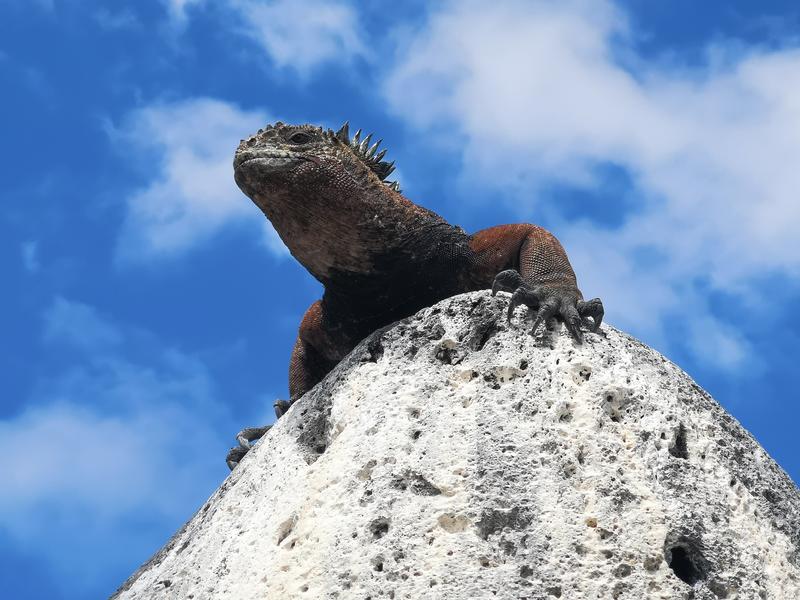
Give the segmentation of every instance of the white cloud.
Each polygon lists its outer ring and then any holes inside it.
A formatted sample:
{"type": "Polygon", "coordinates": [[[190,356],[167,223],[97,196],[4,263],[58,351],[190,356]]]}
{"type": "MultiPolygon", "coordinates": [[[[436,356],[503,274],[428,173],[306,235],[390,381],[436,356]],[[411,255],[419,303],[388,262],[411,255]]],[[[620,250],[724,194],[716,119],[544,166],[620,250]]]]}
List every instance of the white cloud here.
{"type": "Polygon", "coordinates": [[[27,241],[21,244],[20,250],[23,267],[30,273],[35,273],[39,271],[41,265],[40,264],[38,253],[38,242],[34,241],[27,241]]]}
{"type": "Polygon", "coordinates": [[[202,3],[205,0],[162,0],[162,2],[165,6],[171,18],[176,22],[181,23],[185,21],[187,17],[187,8],[193,5],[202,3]]]}
{"type": "MultiPolygon", "coordinates": [[[[202,479],[192,484],[190,477],[203,471],[203,465],[196,460],[180,461],[184,444],[204,443],[203,436],[212,437],[207,426],[196,431],[188,429],[187,425],[198,425],[198,419],[192,418],[187,410],[158,406],[124,415],[103,415],[72,400],[29,409],[11,421],[0,422],[0,449],[16,457],[0,466],[0,477],[6,491],[0,501],[3,526],[22,535],[39,526],[35,521],[58,504],[58,511],[90,511],[98,518],[112,521],[136,510],[145,510],[169,517],[180,515],[186,508],[187,491],[208,490],[210,477],[215,469],[207,469],[202,479]],[[15,448],[25,448],[24,452],[14,452],[15,448]]],[[[126,380],[123,385],[136,385],[136,380],[126,380]]]]}
{"type": "Polygon", "coordinates": [[[122,333],[108,321],[100,316],[94,308],[85,304],[57,297],[44,313],[44,341],[64,343],[74,347],[86,350],[102,350],[117,346],[122,342],[122,333]]]}
{"type": "Polygon", "coordinates": [[[706,358],[720,367],[734,369],[747,362],[748,372],[752,373],[760,369],[763,365],[759,357],[754,356],[749,343],[731,326],[719,323],[707,318],[701,318],[690,319],[689,346],[692,352],[700,359],[706,358]]]}
{"type": "Polygon", "coordinates": [[[0,462],[0,529],[15,539],[18,546],[39,556],[74,585],[91,587],[96,581],[121,568],[128,569],[132,551],[145,558],[162,539],[164,530],[175,528],[188,517],[187,507],[198,507],[226,474],[223,458],[228,445],[217,432],[235,429],[225,408],[215,399],[213,383],[203,362],[165,345],[146,332],[134,330],[102,317],[95,308],[58,297],[45,314],[45,339],[64,345],[64,356],[69,358],[71,349],[81,349],[80,361],[37,382],[36,391],[22,412],[0,422],[0,450],[9,459],[0,462]],[[91,556],[93,560],[76,562],[75,556],[91,556]],[[108,540],[126,540],[119,548],[108,540]],[[85,325],[89,338],[80,335],[85,325]]]}
{"type": "Polygon", "coordinates": [[[347,61],[356,56],[364,54],[364,46],[359,35],[358,16],[353,7],[344,2],[328,0],[306,0],[302,3],[291,0],[278,0],[267,2],[248,0],[231,0],[230,4],[242,17],[247,35],[259,43],[278,67],[290,67],[304,75],[317,66],[334,61],[347,61]]]}
{"type": "MultiPolygon", "coordinates": [[[[138,261],[180,254],[212,236],[228,225],[239,223],[260,224],[263,217],[234,184],[232,168],[233,155],[240,139],[251,134],[269,121],[267,115],[259,111],[244,111],[229,103],[209,98],[199,98],[168,104],[157,104],[135,111],[125,121],[122,128],[111,133],[115,143],[134,156],[149,159],[154,173],[150,183],[127,199],[127,210],[117,254],[123,260],[138,261]]],[[[284,247],[274,243],[268,247],[277,255],[286,254],[284,247]]]]}
{"type": "MultiPolygon", "coordinates": [[[[689,329],[717,339],[724,352],[707,354],[706,359],[731,367],[745,358],[743,341],[714,320],[712,309],[698,300],[697,280],[749,300],[759,293],[754,280],[767,275],[800,276],[800,204],[796,198],[800,179],[800,50],[745,50],[737,43],[735,55],[719,44],[710,48],[705,67],[676,68],[665,62],[647,62],[636,55],[624,14],[609,1],[511,2],[451,2],[431,14],[427,24],[409,37],[385,83],[385,97],[396,112],[420,129],[445,132],[461,146],[466,178],[504,189],[526,219],[546,186],[564,182],[589,188],[601,185],[598,166],[613,164],[629,172],[639,204],[617,228],[582,223],[562,223],[557,232],[569,249],[586,293],[604,296],[611,318],[618,324],[657,337],[676,314],[693,321],[689,329]]],[[[609,206],[608,211],[621,212],[623,206],[609,206]]]]}
{"type": "MultiPolygon", "coordinates": [[[[366,56],[366,48],[361,36],[358,13],[348,2],[341,0],[306,0],[299,2],[292,0],[228,0],[219,4],[231,11],[233,19],[224,19],[223,25],[235,34],[242,34],[257,43],[277,67],[292,69],[302,76],[306,76],[317,67],[334,62],[346,63],[358,56],[366,56]]],[[[182,27],[189,17],[188,7],[205,4],[207,0],[162,0],[173,24],[182,27]]]]}

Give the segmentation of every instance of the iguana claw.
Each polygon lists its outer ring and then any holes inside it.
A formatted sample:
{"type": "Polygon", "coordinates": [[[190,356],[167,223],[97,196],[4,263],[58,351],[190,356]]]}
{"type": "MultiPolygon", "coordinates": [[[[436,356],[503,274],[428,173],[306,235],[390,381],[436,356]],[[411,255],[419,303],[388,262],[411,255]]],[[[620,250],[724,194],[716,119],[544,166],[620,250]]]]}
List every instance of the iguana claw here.
{"type": "Polygon", "coordinates": [[[577,305],[577,309],[582,319],[584,326],[591,330],[593,332],[597,332],[602,322],[604,315],[604,310],[602,302],[599,298],[595,298],[588,301],[579,301],[577,305]],[[587,317],[592,319],[591,326],[587,320],[587,317]]]}
{"type": "MultiPolygon", "coordinates": [[[[232,471],[245,455],[252,447],[255,442],[260,439],[271,429],[272,425],[268,425],[260,427],[251,427],[241,430],[236,436],[239,446],[230,449],[226,457],[226,463],[232,471]]],[[[277,419],[281,417],[287,412],[291,405],[291,402],[283,400],[275,400],[274,406],[277,419]]]]}
{"type": "Polygon", "coordinates": [[[239,446],[230,449],[226,457],[226,463],[232,471],[245,455],[252,447],[254,442],[258,440],[265,435],[267,431],[271,428],[271,424],[261,427],[251,427],[241,430],[236,436],[239,446]]]}
{"type": "Polygon", "coordinates": [[[583,343],[582,325],[593,332],[598,331],[604,314],[602,301],[598,298],[587,301],[580,300],[580,292],[573,286],[529,285],[516,270],[510,269],[498,273],[492,285],[492,296],[498,291],[510,291],[512,295],[508,308],[507,317],[510,323],[515,308],[521,304],[527,305],[532,311],[536,311],[531,333],[534,335],[540,324],[545,323],[549,329],[554,321],[564,322],[568,330],[577,343],[583,343]]]}
{"type": "Polygon", "coordinates": [[[288,410],[291,406],[291,402],[284,400],[276,400],[273,405],[275,410],[276,416],[278,418],[282,417],[288,410]]]}
{"type": "Polygon", "coordinates": [[[237,466],[248,450],[242,447],[232,447],[229,451],[226,457],[226,463],[231,471],[237,466]]]}

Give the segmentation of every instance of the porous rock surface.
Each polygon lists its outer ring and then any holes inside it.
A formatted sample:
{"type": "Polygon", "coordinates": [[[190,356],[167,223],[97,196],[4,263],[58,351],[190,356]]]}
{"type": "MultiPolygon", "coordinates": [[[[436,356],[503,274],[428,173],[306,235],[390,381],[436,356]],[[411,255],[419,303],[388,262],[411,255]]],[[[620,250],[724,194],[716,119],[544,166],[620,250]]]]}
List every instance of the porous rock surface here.
{"type": "Polygon", "coordinates": [[[276,425],[175,537],[119,589],[116,598],[245,599],[594,599],[800,599],[800,495],[794,484],[748,433],[682,371],[659,354],[608,325],[577,346],[564,331],[531,336],[523,307],[509,326],[504,319],[508,296],[477,292],[448,299],[369,337],[276,425]]]}

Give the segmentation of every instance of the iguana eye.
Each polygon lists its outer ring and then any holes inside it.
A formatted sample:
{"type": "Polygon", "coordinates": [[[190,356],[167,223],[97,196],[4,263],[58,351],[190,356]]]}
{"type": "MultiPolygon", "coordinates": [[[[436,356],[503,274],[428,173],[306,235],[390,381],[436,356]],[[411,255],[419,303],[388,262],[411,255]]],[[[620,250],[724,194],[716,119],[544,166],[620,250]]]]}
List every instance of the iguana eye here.
{"type": "Polygon", "coordinates": [[[289,141],[295,144],[301,144],[308,143],[312,138],[308,133],[302,132],[298,132],[289,137],[289,141]]]}

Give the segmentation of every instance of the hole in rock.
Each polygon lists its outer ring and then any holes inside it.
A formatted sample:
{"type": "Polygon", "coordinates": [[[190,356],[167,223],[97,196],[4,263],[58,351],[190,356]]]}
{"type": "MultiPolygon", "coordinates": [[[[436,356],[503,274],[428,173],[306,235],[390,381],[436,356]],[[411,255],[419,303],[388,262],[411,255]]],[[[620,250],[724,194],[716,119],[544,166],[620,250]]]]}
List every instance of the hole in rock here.
{"type": "Polygon", "coordinates": [[[435,358],[445,364],[453,364],[453,359],[456,354],[454,349],[444,346],[437,350],[435,354],[435,358]]]}
{"type": "Polygon", "coordinates": [[[373,560],[373,566],[374,570],[378,572],[382,572],[384,567],[383,558],[382,556],[379,556],[374,559],[373,560]]]}
{"type": "Polygon", "coordinates": [[[386,517],[382,517],[373,521],[369,526],[371,532],[374,539],[378,539],[384,536],[388,532],[389,528],[389,521],[386,517]]]}
{"type": "Polygon", "coordinates": [[[533,518],[526,508],[516,506],[509,509],[492,509],[483,511],[480,520],[475,523],[478,536],[485,540],[494,534],[502,531],[507,528],[513,531],[521,531],[527,528],[533,518]]]}
{"type": "Polygon", "coordinates": [[[693,559],[690,552],[684,546],[676,546],[670,549],[668,564],[677,577],[689,585],[693,585],[703,578],[703,573],[693,559]]]}
{"type": "Polygon", "coordinates": [[[380,337],[376,337],[368,342],[367,347],[367,362],[377,363],[383,356],[384,352],[384,348],[382,344],[380,337]]]}
{"type": "Polygon", "coordinates": [[[688,455],[686,434],[686,430],[683,424],[680,423],[674,443],[669,449],[669,453],[676,458],[688,459],[688,455]]]}
{"type": "Polygon", "coordinates": [[[494,316],[491,317],[491,318],[478,322],[473,331],[469,341],[469,346],[476,351],[481,351],[493,336],[500,331],[494,316]]]}
{"type": "Polygon", "coordinates": [[[628,576],[632,573],[632,569],[630,565],[624,563],[620,563],[613,571],[613,574],[619,578],[624,578],[628,576]]]}
{"type": "Polygon", "coordinates": [[[416,495],[431,496],[439,495],[443,492],[430,482],[423,476],[407,469],[402,475],[395,475],[391,483],[392,487],[404,491],[409,490],[416,495]]]}
{"type": "Polygon", "coordinates": [[[597,530],[601,540],[606,540],[613,536],[614,534],[610,531],[603,528],[598,527],[597,530]]]}

